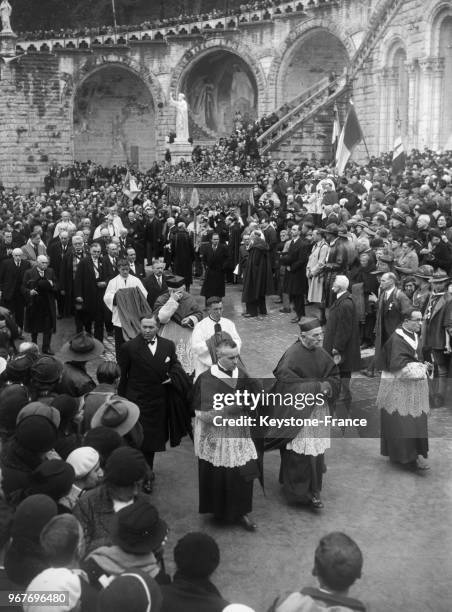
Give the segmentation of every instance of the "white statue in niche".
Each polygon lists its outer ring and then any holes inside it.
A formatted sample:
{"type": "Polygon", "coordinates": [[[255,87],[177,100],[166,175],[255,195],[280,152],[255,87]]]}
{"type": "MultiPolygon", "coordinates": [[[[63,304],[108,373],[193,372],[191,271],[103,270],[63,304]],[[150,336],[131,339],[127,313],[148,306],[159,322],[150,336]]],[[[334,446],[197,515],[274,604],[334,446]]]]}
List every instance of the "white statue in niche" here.
{"type": "Polygon", "coordinates": [[[170,95],[170,104],[176,108],[176,142],[182,142],[186,143],[189,137],[188,116],[188,105],[186,101],[184,93],[179,93],[177,101],[174,97],[172,93],[170,95]]]}
{"type": "Polygon", "coordinates": [[[0,17],[2,25],[1,33],[12,33],[12,27],[11,29],[10,19],[12,11],[11,4],[6,0],[2,0],[0,7],[0,17]]]}

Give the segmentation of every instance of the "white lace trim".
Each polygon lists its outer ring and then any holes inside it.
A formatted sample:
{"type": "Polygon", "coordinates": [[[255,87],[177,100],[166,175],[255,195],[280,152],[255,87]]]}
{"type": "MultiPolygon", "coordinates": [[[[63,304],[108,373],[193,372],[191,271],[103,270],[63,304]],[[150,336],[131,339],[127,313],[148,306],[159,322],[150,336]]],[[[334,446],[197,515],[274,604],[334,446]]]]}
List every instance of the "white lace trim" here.
{"type": "Polygon", "coordinates": [[[217,467],[228,467],[232,468],[242,466],[252,459],[257,459],[257,454],[255,446],[251,439],[248,427],[217,427],[196,417],[194,428],[194,443],[195,455],[217,467]],[[227,437],[232,430],[237,437],[227,437]]]}
{"type": "MultiPolygon", "coordinates": [[[[302,454],[314,456],[322,454],[331,447],[330,434],[330,426],[324,425],[319,425],[318,427],[308,426],[304,426],[293,440],[287,444],[286,448],[298,454],[302,454]]],[[[316,406],[312,412],[310,419],[317,419],[324,422],[325,417],[330,413],[326,404],[322,406],[316,406]]]]}
{"type": "Polygon", "coordinates": [[[397,373],[392,373],[383,371],[381,376],[377,399],[377,405],[379,409],[384,409],[387,413],[392,414],[396,412],[402,416],[409,416],[417,417],[430,412],[429,401],[429,391],[427,378],[417,379],[399,378],[397,373]]]}

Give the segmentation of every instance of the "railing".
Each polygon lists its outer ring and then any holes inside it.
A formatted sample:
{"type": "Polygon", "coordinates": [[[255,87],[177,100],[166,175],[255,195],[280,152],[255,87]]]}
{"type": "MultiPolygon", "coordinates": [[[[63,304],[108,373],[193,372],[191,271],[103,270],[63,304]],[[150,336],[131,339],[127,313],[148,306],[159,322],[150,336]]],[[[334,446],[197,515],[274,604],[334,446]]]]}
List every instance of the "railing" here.
{"type": "Polygon", "coordinates": [[[80,51],[88,52],[93,47],[123,47],[143,43],[156,43],[163,44],[187,37],[206,37],[220,33],[226,30],[234,30],[287,17],[298,16],[306,12],[331,7],[339,4],[339,0],[311,0],[307,2],[284,2],[279,5],[255,10],[248,10],[233,15],[203,19],[192,19],[176,25],[156,26],[144,29],[139,27],[133,30],[125,31],[120,26],[115,33],[111,27],[109,32],[101,34],[77,34],[66,36],[57,36],[44,39],[25,40],[19,36],[16,47],[19,53],[27,52],[80,51]]]}
{"type": "Polygon", "coordinates": [[[265,153],[291,133],[304,122],[312,117],[320,110],[327,105],[332,103],[345,92],[348,87],[348,82],[346,76],[344,75],[337,79],[324,85],[316,91],[312,92],[310,96],[294,108],[257,139],[261,153],[265,153]]]}
{"type": "Polygon", "coordinates": [[[337,98],[347,89],[349,83],[356,75],[362,67],[392,19],[403,3],[403,0],[386,0],[370,19],[369,28],[362,42],[353,57],[347,74],[326,85],[321,81],[319,89],[315,91],[315,86],[288,103],[293,108],[256,140],[260,146],[261,153],[265,153],[300,126],[304,122],[310,118],[317,112],[337,98]],[[329,90],[335,88],[331,95],[323,95],[329,90]],[[316,104],[317,99],[322,100],[316,104]]]}

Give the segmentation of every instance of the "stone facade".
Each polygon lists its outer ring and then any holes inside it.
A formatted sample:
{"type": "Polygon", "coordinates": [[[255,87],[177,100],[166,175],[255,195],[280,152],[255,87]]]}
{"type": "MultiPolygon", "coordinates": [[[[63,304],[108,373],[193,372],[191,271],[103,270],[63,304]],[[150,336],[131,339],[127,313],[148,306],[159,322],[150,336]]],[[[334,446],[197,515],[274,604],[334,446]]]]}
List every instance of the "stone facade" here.
{"type": "MultiPolygon", "coordinates": [[[[0,65],[0,178],[5,186],[39,190],[50,163],[55,160],[62,164],[89,158],[100,163],[138,163],[143,169],[164,156],[167,135],[175,128],[175,110],[167,104],[170,91],[189,91],[202,70],[206,77],[196,90],[196,114],[189,119],[195,140],[210,142],[215,138],[222,115],[244,109],[257,116],[274,111],[317,81],[346,67],[353,72],[352,93],[370,154],[391,150],[396,134],[401,133],[407,150],[413,147],[452,148],[452,108],[448,101],[452,90],[452,3],[448,0],[352,0],[314,1],[299,12],[300,2],[283,3],[281,13],[260,11],[232,18],[184,25],[159,31],[131,32],[126,35],[44,41],[16,41],[17,57],[10,58],[3,47],[0,65]],[[353,74],[362,43],[371,50],[353,74]],[[378,22],[386,10],[390,16],[390,23],[378,22]],[[217,124],[208,118],[215,112],[217,124]],[[223,75],[215,80],[220,69],[223,75]]],[[[331,127],[331,111],[326,107],[272,151],[273,158],[295,159],[313,154],[321,158],[328,150],[331,127]]],[[[365,159],[365,148],[356,154],[365,159]]],[[[339,100],[343,112],[346,98],[339,100]]]]}

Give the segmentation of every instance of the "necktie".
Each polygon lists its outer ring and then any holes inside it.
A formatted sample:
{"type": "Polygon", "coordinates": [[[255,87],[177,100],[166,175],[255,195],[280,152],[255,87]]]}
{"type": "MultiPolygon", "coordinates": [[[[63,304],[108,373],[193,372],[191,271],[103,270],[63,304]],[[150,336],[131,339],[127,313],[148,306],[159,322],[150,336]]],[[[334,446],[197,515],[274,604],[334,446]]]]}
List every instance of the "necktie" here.
{"type": "Polygon", "coordinates": [[[161,276],[157,276],[157,278],[156,276],[160,289],[162,285],[162,281],[161,276]]]}
{"type": "Polygon", "coordinates": [[[153,345],[151,346],[155,345],[156,339],[152,340],[148,342],[148,345],[153,345]]]}

